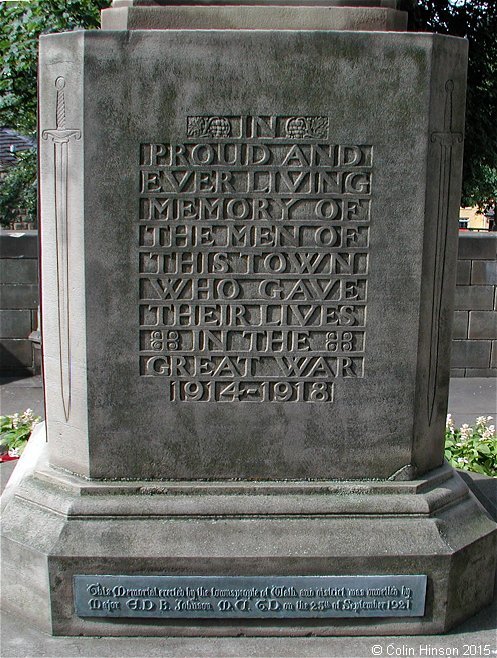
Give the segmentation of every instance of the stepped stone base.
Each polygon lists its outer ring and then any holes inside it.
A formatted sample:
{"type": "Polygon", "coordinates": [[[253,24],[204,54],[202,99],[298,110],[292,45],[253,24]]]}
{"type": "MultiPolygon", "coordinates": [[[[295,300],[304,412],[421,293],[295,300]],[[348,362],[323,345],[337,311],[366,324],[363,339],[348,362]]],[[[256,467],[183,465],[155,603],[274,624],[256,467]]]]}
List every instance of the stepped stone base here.
{"type": "Polygon", "coordinates": [[[447,465],[416,481],[308,482],[201,482],[137,481],[119,482],[89,481],[40,466],[20,483],[4,510],[2,553],[4,608],[46,631],[58,635],[117,636],[298,636],[424,634],[445,632],[491,602],[496,564],[497,528],[457,474],[447,465]],[[73,576],[77,574],[100,575],[290,576],[301,575],[426,575],[428,579],[424,617],[328,619],[277,619],[249,620],[81,618],[74,613],[73,576]]]}

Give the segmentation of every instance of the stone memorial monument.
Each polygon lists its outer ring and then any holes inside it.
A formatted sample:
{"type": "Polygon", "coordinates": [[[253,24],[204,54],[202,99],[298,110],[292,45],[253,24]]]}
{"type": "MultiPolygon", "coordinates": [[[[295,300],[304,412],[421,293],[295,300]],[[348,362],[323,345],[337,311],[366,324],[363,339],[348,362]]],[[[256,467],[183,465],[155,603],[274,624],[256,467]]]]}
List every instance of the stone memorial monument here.
{"type": "Polygon", "coordinates": [[[459,38],[404,31],[406,20],[393,1],[204,2],[118,0],[102,15],[103,30],[42,36],[40,52],[40,158],[44,367],[49,466],[41,465],[22,482],[5,510],[3,527],[4,597],[8,608],[55,635],[272,635],[423,634],[444,632],[492,601],[496,527],[443,457],[464,117],[467,43],[459,38]]]}

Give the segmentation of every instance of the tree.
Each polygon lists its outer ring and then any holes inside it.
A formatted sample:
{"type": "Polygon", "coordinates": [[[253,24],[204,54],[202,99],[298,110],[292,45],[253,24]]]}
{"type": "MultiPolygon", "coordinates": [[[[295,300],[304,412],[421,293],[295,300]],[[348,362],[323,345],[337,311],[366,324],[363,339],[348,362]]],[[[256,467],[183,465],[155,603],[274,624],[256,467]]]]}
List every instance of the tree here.
{"type": "Polygon", "coordinates": [[[80,29],[91,29],[100,27],[100,9],[110,5],[110,0],[32,0],[28,3],[22,2],[1,3],[0,8],[0,55],[2,67],[2,79],[0,83],[0,111],[1,123],[17,130],[23,134],[32,134],[36,129],[36,111],[37,103],[36,92],[38,37],[42,34],[80,29]]]}
{"type": "MultiPolygon", "coordinates": [[[[28,2],[1,2],[0,7],[0,57],[1,67],[0,88],[0,125],[10,127],[22,134],[32,137],[36,132],[38,36],[44,33],[65,31],[83,28],[90,29],[99,27],[100,9],[109,6],[111,0],[32,0],[28,2]]],[[[18,162],[10,168],[1,184],[0,199],[0,220],[4,225],[15,219],[17,208],[25,209],[30,219],[36,218],[36,152],[32,150],[18,155],[18,162]]]]}
{"type": "Polygon", "coordinates": [[[467,38],[469,43],[468,77],[462,199],[461,205],[482,207],[494,204],[497,197],[497,38],[497,3],[493,0],[403,0],[401,7],[409,11],[409,29],[434,32],[467,38]]]}

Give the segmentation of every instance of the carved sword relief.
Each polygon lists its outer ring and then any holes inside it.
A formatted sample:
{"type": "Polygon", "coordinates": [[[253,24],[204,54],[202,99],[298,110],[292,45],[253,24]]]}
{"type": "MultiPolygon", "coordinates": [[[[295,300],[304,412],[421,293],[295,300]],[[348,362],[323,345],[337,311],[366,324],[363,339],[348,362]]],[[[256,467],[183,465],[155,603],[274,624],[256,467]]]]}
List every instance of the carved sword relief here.
{"type": "Polygon", "coordinates": [[[68,218],[67,211],[68,171],[68,142],[72,139],[79,140],[81,136],[81,131],[77,129],[67,129],[65,125],[66,119],[64,94],[65,80],[62,76],[55,79],[56,95],[56,128],[44,130],[41,137],[46,141],[51,136],[54,146],[54,179],[55,201],[56,253],[59,349],[61,388],[61,395],[66,422],[69,418],[71,401],[71,362],[69,298],[68,218]]]}
{"type": "Polygon", "coordinates": [[[428,424],[432,423],[438,376],[438,366],[440,347],[440,323],[445,272],[445,262],[447,238],[447,233],[449,226],[449,210],[452,170],[452,153],[454,145],[462,143],[463,139],[462,133],[452,131],[452,96],[454,85],[452,80],[447,80],[445,87],[446,95],[444,117],[444,131],[432,133],[430,141],[439,143],[440,149],[438,184],[438,200],[436,238],[435,259],[433,278],[432,313],[427,401],[428,419],[428,424]]]}

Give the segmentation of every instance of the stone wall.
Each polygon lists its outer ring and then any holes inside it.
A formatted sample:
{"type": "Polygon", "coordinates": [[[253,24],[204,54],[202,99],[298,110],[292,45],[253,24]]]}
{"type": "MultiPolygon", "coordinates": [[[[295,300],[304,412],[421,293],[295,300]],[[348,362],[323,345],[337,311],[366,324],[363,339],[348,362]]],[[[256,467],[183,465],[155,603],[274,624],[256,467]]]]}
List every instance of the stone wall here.
{"type": "Polygon", "coordinates": [[[5,376],[27,374],[39,371],[39,347],[28,337],[37,327],[37,312],[39,301],[38,276],[38,237],[36,231],[19,232],[0,230],[0,375],[5,376]]]}
{"type": "Polygon", "coordinates": [[[488,377],[497,375],[497,233],[467,233],[461,232],[459,238],[459,248],[452,351],[452,377],[488,377]]]}

